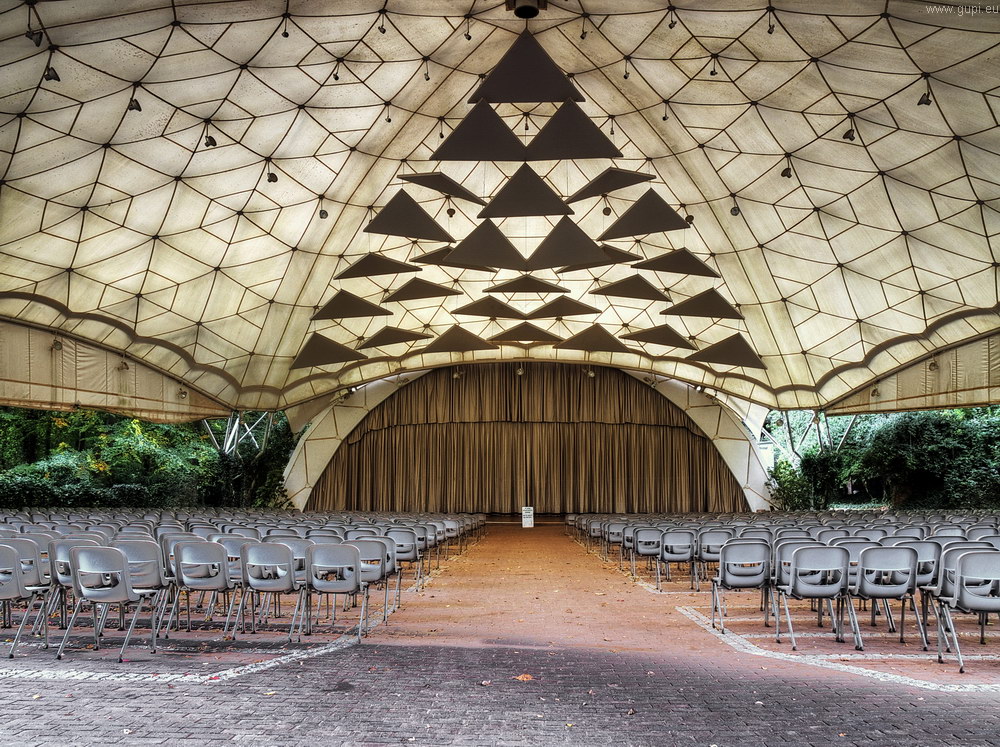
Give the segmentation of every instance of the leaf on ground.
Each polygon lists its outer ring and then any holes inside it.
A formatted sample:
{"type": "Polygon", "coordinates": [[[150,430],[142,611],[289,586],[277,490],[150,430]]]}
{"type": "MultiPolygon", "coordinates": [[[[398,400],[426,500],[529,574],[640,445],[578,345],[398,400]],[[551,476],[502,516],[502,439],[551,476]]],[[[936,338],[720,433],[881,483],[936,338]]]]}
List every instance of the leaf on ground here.
{"type": "Polygon", "coordinates": [[[492,686],[492,681],[490,680],[484,680],[479,683],[482,686],[492,686]]]}
{"type": "Polygon", "coordinates": [[[527,673],[522,674],[517,676],[512,678],[512,679],[524,682],[533,680],[535,679],[532,675],[527,673]]]}

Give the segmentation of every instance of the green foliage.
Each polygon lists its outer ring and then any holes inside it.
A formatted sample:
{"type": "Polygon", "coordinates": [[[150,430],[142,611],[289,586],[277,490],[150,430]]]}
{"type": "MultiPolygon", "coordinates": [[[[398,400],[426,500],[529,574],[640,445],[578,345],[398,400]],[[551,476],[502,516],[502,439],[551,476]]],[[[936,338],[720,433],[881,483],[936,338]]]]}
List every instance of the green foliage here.
{"type": "Polygon", "coordinates": [[[19,508],[25,506],[148,506],[157,508],[205,505],[265,508],[287,506],[281,475],[295,441],[283,413],[279,413],[263,450],[247,441],[234,455],[221,455],[204,429],[197,424],[164,425],[93,411],[53,412],[0,407],[0,508],[19,508]]]}
{"type": "Polygon", "coordinates": [[[818,510],[834,504],[890,504],[897,507],[947,509],[992,508],[1000,505],[1000,411],[995,407],[822,419],[819,428],[811,413],[772,413],[766,426],[782,453],[794,455],[779,462],[771,473],[775,483],[775,504],[818,510]],[[796,455],[789,445],[803,445],[796,455]],[[824,435],[810,437],[809,428],[824,435]],[[854,487],[849,495],[846,486],[854,487]],[[788,439],[789,424],[793,430],[788,439]]]}

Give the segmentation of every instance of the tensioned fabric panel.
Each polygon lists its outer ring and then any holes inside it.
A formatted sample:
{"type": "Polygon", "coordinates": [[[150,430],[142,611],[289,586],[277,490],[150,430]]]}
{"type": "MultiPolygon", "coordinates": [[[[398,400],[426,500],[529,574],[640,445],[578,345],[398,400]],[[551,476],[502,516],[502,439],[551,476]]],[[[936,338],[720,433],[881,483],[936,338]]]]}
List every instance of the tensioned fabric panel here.
{"type": "Polygon", "coordinates": [[[594,511],[599,512],[736,511],[746,508],[742,489],[709,438],[678,407],[647,386],[615,369],[540,363],[482,365],[436,370],[409,384],[367,415],[341,446],[313,490],[307,509],[517,512],[524,505],[532,505],[540,512],[594,511]]]}

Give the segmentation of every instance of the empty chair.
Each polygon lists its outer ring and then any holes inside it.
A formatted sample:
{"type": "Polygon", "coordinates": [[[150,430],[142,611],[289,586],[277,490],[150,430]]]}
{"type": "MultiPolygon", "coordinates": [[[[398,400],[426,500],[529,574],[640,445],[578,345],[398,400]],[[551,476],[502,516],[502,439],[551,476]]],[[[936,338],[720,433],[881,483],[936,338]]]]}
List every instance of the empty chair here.
{"type": "Polygon", "coordinates": [[[150,539],[117,539],[112,542],[112,546],[120,550],[125,554],[131,583],[133,588],[140,596],[152,596],[151,629],[152,627],[151,651],[155,652],[159,627],[168,599],[168,592],[171,585],[166,575],[161,551],[158,543],[150,539]]]}
{"type": "Polygon", "coordinates": [[[385,545],[371,538],[363,538],[365,539],[349,540],[343,544],[354,546],[359,550],[361,562],[360,568],[362,581],[369,585],[384,582],[385,586],[385,598],[383,610],[383,619],[385,619],[388,602],[388,587],[387,554],[385,545]]]}
{"type": "Polygon", "coordinates": [[[364,538],[379,536],[379,532],[373,527],[367,527],[363,528],[355,528],[346,530],[344,534],[344,538],[349,541],[364,538]]]}
{"type": "MultiPolygon", "coordinates": [[[[177,591],[187,593],[187,630],[191,631],[190,604],[190,592],[195,591],[212,593],[205,616],[206,621],[210,620],[214,611],[218,595],[230,596],[223,632],[223,638],[227,635],[237,596],[235,592],[236,586],[229,573],[230,563],[226,548],[219,543],[207,541],[186,541],[177,543],[174,547],[177,591]]],[[[167,622],[167,631],[179,607],[180,593],[175,596],[167,622]]],[[[235,621],[233,634],[235,638],[235,621]]]]}
{"type": "Polygon", "coordinates": [[[949,648],[953,647],[958,660],[960,672],[964,672],[964,660],[960,649],[959,636],[954,624],[952,610],[979,615],[980,643],[985,643],[985,627],[988,614],[1000,612],[1000,551],[991,550],[972,550],[959,554],[956,559],[954,579],[950,589],[938,595],[939,611],[937,619],[938,647],[938,661],[943,663],[943,650],[946,637],[950,640],[949,648]]]}
{"type": "Polygon", "coordinates": [[[311,594],[333,595],[335,601],[330,607],[332,623],[337,608],[336,599],[338,594],[354,595],[358,593],[362,593],[361,611],[357,631],[359,643],[367,628],[368,584],[361,579],[361,556],[357,546],[341,544],[323,544],[309,547],[307,551],[305,583],[307,596],[306,600],[307,632],[311,632],[312,621],[311,614],[311,594]]]}
{"type": "MultiPolygon", "coordinates": [[[[916,548],[903,546],[864,548],[860,554],[850,590],[852,597],[872,601],[872,624],[874,625],[877,603],[882,600],[890,633],[896,630],[888,600],[901,600],[900,626],[900,642],[904,642],[905,610],[908,601],[913,612],[924,650],[928,648],[926,633],[922,619],[917,610],[914,596],[917,587],[918,571],[918,554],[916,548]]],[[[859,629],[858,644],[863,651],[863,643],[859,629]]]]}
{"type": "MultiPolygon", "coordinates": [[[[720,550],[718,564],[719,572],[712,580],[712,614],[711,621],[714,629],[716,613],[718,611],[721,630],[725,634],[724,618],[726,614],[724,591],[754,588],[760,588],[766,595],[770,579],[769,566],[771,550],[768,542],[749,540],[727,542],[720,550]]],[[[762,607],[766,610],[768,606],[766,598],[762,607]]]]}
{"type": "Polygon", "coordinates": [[[971,541],[979,540],[985,537],[994,536],[998,534],[996,526],[990,525],[976,525],[969,528],[966,533],[967,538],[971,541]]]}
{"type": "MultiPolygon", "coordinates": [[[[385,536],[395,542],[395,557],[397,564],[408,562],[414,568],[415,584],[419,590],[422,577],[422,558],[419,548],[417,535],[414,529],[398,527],[388,529],[385,536]]],[[[402,576],[402,568],[400,564],[399,569],[400,576],[402,576]]]]}
{"type": "MultiPolygon", "coordinates": [[[[284,544],[276,542],[244,543],[241,548],[244,583],[247,589],[251,590],[258,596],[265,595],[263,602],[252,610],[252,618],[255,626],[258,618],[263,620],[267,602],[280,594],[298,594],[288,633],[288,640],[291,641],[300,609],[304,606],[304,596],[301,592],[302,584],[297,580],[296,563],[291,548],[284,544]]],[[[240,617],[250,595],[245,592],[241,598],[236,617],[240,617]]]]}
{"type": "MultiPolygon", "coordinates": [[[[121,549],[110,547],[81,547],[73,547],[70,552],[70,561],[74,592],[77,599],[56,658],[61,659],[77,617],[84,603],[89,602],[93,608],[94,642],[95,650],[99,649],[104,619],[111,605],[121,605],[138,604],[127,630],[119,655],[119,662],[123,661],[123,655],[140,616],[146,599],[152,595],[140,594],[132,587],[127,558],[121,549]]],[[[151,634],[150,648],[153,649],[155,635],[151,634]]]]}
{"type": "MultiPolygon", "coordinates": [[[[798,650],[787,599],[815,599],[821,604],[825,600],[828,604],[836,640],[843,642],[843,608],[847,608],[856,648],[860,649],[862,643],[853,604],[848,596],[849,584],[849,552],[842,546],[808,546],[795,549],[790,558],[787,584],[777,586],[778,599],[783,604],[793,650],[798,650]],[[836,600],[837,606],[835,611],[833,604],[836,600]]],[[[780,615],[775,611],[776,638],[780,643],[780,615]]]]}
{"type": "Polygon", "coordinates": [[[818,541],[829,545],[833,539],[852,536],[849,530],[842,528],[827,528],[821,530],[816,533],[815,538],[818,541]]]}
{"type": "MultiPolygon", "coordinates": [[[[637,558],[646,558],[647,562],[658,560],[661,550],[661,544],[662,530],[656,527],[643,526],[635,528],[632,534],[631,569],[633,577],[637,575],[637,558]]],[[[660,585],[659,575],[660,571],[659,563],[655,561],[656,571],[656,579],[657,589],[660,585]]]]}
{"type": "Polygon", "coordinates": [[[70,564],[70,550],[77,546],[102,546],[97,537],[76,539],[67,537],[49,541],[48,550],[51,590],[55,592],[56,596],[52,603],[58,606],[60,614],[60,625],[65,627],[68,613],[67,607],[68,597],[73,588],[73,584],[70,564]]]}
{"type": "Polygon", "coordinates": [[[695,558],[695,550],[697,542],[695,531],[690,529],[671,529],[661,533],[660,543],[662,548],[659,560],[665,563],[667,579],[671,579],[670,563],[688,563],[691,570],[693,584],[693,565],[695,558]]]}
{"type": "Polygon", "coordinates": [[[713,528],[703,530],[698,533],[697,540],[696,556],[694,566],[694,575],[695,589],[700,592],[700,578],[703,572],[699,570],[699,564],[707,577],[708,571],[708,564],[718,562],[721,547],[732,538],[734,533],[731,529],[713,528]]]}
{"type": "Polygon", "coordinates": [[[8,653],[8,658],[13,658],[16,648],[35,603],[39,604],[35,625],[41,624],[45,638],[44,647],[48,649],[48,624],[45,612],[48,592],[48,586],[26,582],[35,580],[32,576],[27,576],[22,570],[21,554],[17,548],[0,540],[0,601],[4,606],[5,617],[10,617],[14,603],[26,602],[26,608],[8,653]]]}
{"type": "Polygon", "coordinates": [[[864,528],[853,532],[853,536],[854,536],[860,539],[865,539],[873,541],[879,541],[888,535],[888,531],[884,528],[876,527],[871,527],[869,528],[864,528]]]}

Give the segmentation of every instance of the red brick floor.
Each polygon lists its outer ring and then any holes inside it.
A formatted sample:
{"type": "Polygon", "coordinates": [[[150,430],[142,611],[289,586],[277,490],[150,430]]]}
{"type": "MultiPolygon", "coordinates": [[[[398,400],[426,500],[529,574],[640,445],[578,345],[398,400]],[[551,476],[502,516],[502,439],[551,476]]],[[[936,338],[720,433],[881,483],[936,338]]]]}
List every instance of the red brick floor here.
{"type": "MultiPolygon", "coordinates": [[[[444,563],[424,591],[404,593],[404,604],[359,647],[331,633],[289,644],[278,631],[221,643],[215,630],[173,633],[168,649],[153,655],[138,647],[129,649],[129,663],[117,664],[115,651],[76,648],[61,662],[32,643],[0,670],[0,739],[6,744],[176,744],[233,741],[254,744],[380,744],[533,745],[566,744],[702,745],[839,744],[975,745],[1000,744],[1000,660],[1000,637],[983,647],[968,638],[968,673],[959,676],[953,657],[938,665],[934,652],[923,652],[911,627],[907,646],[865,625],[866,652],[833,641],[829,628],[816,629],[814,615],[801,603],[793,611],[801,650],[770,640],[752,594],[729,596],[729,632],[723,637],[706,626],[709,592],[691,593],[686,578],[673,581],[662,594],[637,581],[563,535],[559,524],[530,528],[493,524],[484,540],[444,563]]],[[[87,630],[73,641],[85,646],[87,630]]]]}

